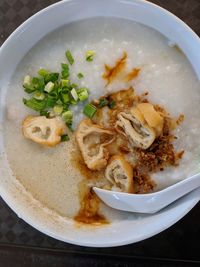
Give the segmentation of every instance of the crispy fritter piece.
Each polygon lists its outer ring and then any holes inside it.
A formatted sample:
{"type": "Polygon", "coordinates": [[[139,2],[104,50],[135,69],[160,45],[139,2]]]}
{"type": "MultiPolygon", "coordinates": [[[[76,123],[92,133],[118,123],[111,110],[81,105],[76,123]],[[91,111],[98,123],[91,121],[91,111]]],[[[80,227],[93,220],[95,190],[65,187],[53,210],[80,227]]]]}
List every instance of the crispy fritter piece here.
{"type": "Polygon", "coordinates": [[[114,156],[110,158],[109,163],[105,171],[105,176],[112,185],[115,188],[119,189],[119,191],[130,193],[133,193],[133,168],[125,159],[122,155],[114,155],[114,156]]]}
{"type": "Polygon", "coordinates": [[[138,117],[136,119],[136,116],[130,113],[120,112],[118,115],[118,119],[116,123],[116,127],[117,131],[121,132],[124,136],[126,136],[132,145],[139,148],[146,149],[151,146],[154,141],[156,137],[156,135],[154,129],[150,127],[142,120],[138,117]]]}
{"type": "Polygon", "coordinates": [[[84,160],[88,168],[92,170],[100,170],[106,166],[109,157],[109,153],[106,147],[108,144],[112,143],[115,137],[114,136],[114,132],[109,130],[107,130],[100,126],[96,124],[93,124],[91,120],[89,119],[85,119],[83,120],[82,120],[77,129],[76,134],[76,140],[78,144],[82,154],[84,160]]]}
{"type": "Polygon", "coordinates": [[[58,144],[61,140],[61,136],[67,132],[67,128],[64,122],[59,118],[47,118],[44,116],[27,116],[24,120],[22,124],[22,130],[25,137],[39,144],[46,146],[52,147],[58,144]]]}

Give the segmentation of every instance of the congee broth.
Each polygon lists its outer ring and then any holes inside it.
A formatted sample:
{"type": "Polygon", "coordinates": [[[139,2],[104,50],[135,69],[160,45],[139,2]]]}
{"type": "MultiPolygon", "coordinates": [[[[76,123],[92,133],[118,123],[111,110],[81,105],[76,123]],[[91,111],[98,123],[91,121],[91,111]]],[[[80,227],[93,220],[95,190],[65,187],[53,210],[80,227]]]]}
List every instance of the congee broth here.
{"type": "Polygon", "coordinates": [[[66,217],[75,218],[76,221],[93,224],[100,223],[106,224],[113,221],[126,218],[126,213],[112,210],[101,203],[90,188],[94,185],[111,190],[134,193],[146,193],[159,190],[200,171],[200,137],[200,98],[199,83],[187,59],[179,49],[168,45],[169,40],[154,30],[135,22],[117,18],[93,18],[72,23],[51,33],[36,44],[19,64],[9,84],[6,107],[5,138],[7,154],[13,174],[34,197],[49,208],[66,217]]]}

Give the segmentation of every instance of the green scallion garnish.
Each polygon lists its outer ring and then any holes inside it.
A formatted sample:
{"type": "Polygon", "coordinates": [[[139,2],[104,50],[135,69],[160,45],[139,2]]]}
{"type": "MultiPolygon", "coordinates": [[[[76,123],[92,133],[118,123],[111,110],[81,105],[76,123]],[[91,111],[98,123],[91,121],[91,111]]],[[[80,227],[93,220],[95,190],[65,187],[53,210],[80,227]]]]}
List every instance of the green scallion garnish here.
{"type": "Polygon", "coordinates": [[[41,101],[42,100],[38,100],[34,98],[28,99],[23,98],[23,103],[28,107],[36,111],[40,111],[44,110],[46,106],[46,102],[45,99],[41,101]]]}
{"type": "Polygon", "coordinates": [[[63,110],[63,106],[61,105],[55,105],[53,108],[53,113],[54,111],[55,115],[60,115],[61,114],[63,110]]]}
{"type": "Polygon", "coordinates": [[[93,61],[93,60],[95,53],[93,50],[88,50],[86,53],[86,61],[90,62],[93,61]]]}
{"type": "Polygon", "coordinates": [[[111,108],[111,109],[115,107],[116,103],[114,100],[110,101],[108,104],[109,108],[111,108]]]}
{"type": "Polygon", "coordinates": [[[72,100],[70,102],[71,105],[77,105],[78,103],[78,101],[72,100]]]}
{"type": "Polygon", "coordinates": [[[72,122],[73,117],[73,113],[70,111],[66,111],[62,113],[62,118],[65,122],[67,124],[71,124],[72,122]]]}
{"type": "Polygon", "coordinates": [[[62,100],[60,99],[59,98],[56,102],[57,105],[62,105],[62,100]]]}
{"type": "Polygon", "coordinates": [[[45,85],[44,91],[46,92],[49,93],[54,89],[54,83],[50,81],[45,85]]]}
{"type": "Polygon", "coordinates": [[[27,75],[24,77],[23,86],[26,86],[31,85],[32,80],[31,76],[27,75]]]}
{"type": "Polygon", "coordinates": [[[70,92],[72,97],[74,101],[77,101],[79,98],[77,93],[74,87],[70,92]]]}
{"type": "Polygon", "coordinates": [[[89,96],[87,88],[81,88],[77,90],[78,97],[80,101],[84,101],[89,98],[87,97],[89,96]]]}
{"type": "Polygon", "coordinates": [[[50,73],[46,75],[44,79],[45,79],[45,82],[46,84],[51,81],[51,82],[56,83],[54,82],[58,81],[59,77],[59,73],[50,73]]]}
{"type": "MultiPolygon", "coordinates": [[[[40,116],[52,117],[57,116],[61,116],[68,128],[72,130],[72,126],[73,114],[69,109],[71,105],[76,105],[80,102],[87,100],[89,96],[89,92],[87,88],[79,88],[78,84],[71,83],[70,78],[70,72],[69,63],[71,65],[75,62],[71,52],[68,49],[65,54],[69,64],[63,63],[61,63],[61,69],[60,73],[54,72],[50,72],[49,70],[42,68],[38,70],[38,76],[32,77],[28,75],[24,77],[23,86],[25,91],[32,96],[28,99],[23,99],[23,104],[31,109],[39,112],[40,116]]],[[[87,104],[84,109],[84,114],[89,117],[91,117],[96,113],[96,108],[91,104],[87,104]]],[[[94,51],[91,50],[86,52],[86,61],[92,61],[95,54],[94,51]]],[[[76,75],[80,80],[85,76],[81,72],[76,75]]],[[[63,135],[61,140],[69,140],[68,135],[63,135]]]]}
{"type": "Polygon", "coordinates": [[[41,92],[44,88],[45,84],[44,78],[42,77],[33,77],[32,80],[31,85],[37,90],[41,90],[41,92]]]}
{"type": "Polygon", "coordinates": [[[71,86],[71,88],[73,88],[77,89],[78,87],[78,85],[74,83],[72,83],[71,86]]]}
{"type": "Polygon", "coordinates": [[[103,98],[99,100],[98,108],[99,107],[101,108],[108,105],[109,103],[109,101],[105,98],[103,98]]]}
{"type": "Polygon", "coordinates": [[[24,87],[24,91],[27,93],[29,93],[29,94],[34,92],[35,90],[36,92],[36,88],[31,84],[30,85],[24,84],[23,87],[24,87]]]}
{"type": "Polygon", "coordinates": [[[62,87],[67,87],[69,83],[69,80],[67,79],[61,79],[61,87],[64,88],[62,87]]]}
{"type": "Polygon", "coordinates": [[[69,141],[70,139],[68,135],[66,134],[67,135],[62,135],[61,138],[61,142],[69,141]]]}
{"type": "Polygon", "coordinates": [[[48,118],[49,116],[49,112],[44,110],[45,111],[40,111],[40,116],[44,116],[48,118]]]}
{"type": "Polygon", "coordinates": [[[97,109],[94,105],[90,104],[87,104],[84,108],[83,112],[87,117],[92,118],[95,114],[97,110],[97,109]]]}
{"type": "Polygon", "coordinates": [[[61,74],[61,78],[64,79],[68,79],[69,77],[69,68],[68,64],[62,63],[61,64],[61,69],[62,67],[61,74]]]}
{"type": "Polygon", "coordinates": [[[45,98],[45,94],[39,91],[35,91],[33,97],[38,100],[43,100],[45,98]]]}
{"type": "Polygon", "coordinates": [[[74,59],[70,51],[68,49],[65,53],[67,59],[71,66],[74,62],[74,59]]]}
{"type": "Polygon", "coordinates": [[[56,98],[54,96],[48,95],[46,101],[46,108],[53,108],[55,106],[56,102],[56,98]]]}
{"type": "Polygon", "coordinates": [[[61,95],[63,103],[65,103],[65,104],[70,102],[70,98],[68,93],[62,93],[62,95],[61,95]]]}
{"type": "Polygon", "coordinates": [[[49,75],[49,71],[45,69],[40,69],[38,72],[39,75],[43,77],[45,77],[48,73],[49,75]]]}
{"type": "Polygon", "coordinates": [[[77,76],[80,80],[81,79],[85,77],[84,76],[82,73],[78,73],[77,76]]]}

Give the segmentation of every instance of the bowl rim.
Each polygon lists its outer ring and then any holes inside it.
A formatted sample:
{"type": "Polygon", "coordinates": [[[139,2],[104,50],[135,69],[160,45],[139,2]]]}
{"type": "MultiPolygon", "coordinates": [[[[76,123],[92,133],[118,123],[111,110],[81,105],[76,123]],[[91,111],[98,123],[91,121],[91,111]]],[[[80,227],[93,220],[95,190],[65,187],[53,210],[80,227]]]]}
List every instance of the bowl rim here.
{"type": "MultiPolygon", "coordinates": [[[[190,201],[188,201],[188,205],[186,205],[181,214],[176,215],[172,218],[165,224],[159,227],[160,228],[146,234],[137,239],[129,237],[131,238],[122,241],[118,240],[117,242],[110,241],[112,242],[100,243],[86,242],[81,240],[75,241],[77,240],[71,240],[55,234],[50,231],[43,226],[43,227],[38,223],[32,222],[27,216],[22,213],[20,215],[18,207],[16,207],[14,202],[6,196],[5,192],[2,192],[2,189],[0,187],[0,193],[3,199],[13,211],[25,221],[32,226],[41,232],[59,240],[73,244],[91,247],[111,247],[129,244],[137,242],[146,239],[159,233],[166,229],[175,223],[188,213],[195,205],[199,201],[200,197],[198,197],[200,191],[198,189],[184,197],[184,199],[191,197],[190,201]]],[[[32,23],[32,21],[36,18],[41,16],[47,12],[54,9],[55,7],[65,5],[66,3],[77,2],[80,0],[63,0],[47,7],[33,15],[20,25],[5,41],[0,48],[0,58],[2,53],[6,50],[8,45],[20,34],[26,29],[27,25],[32,23]]],[[[177,17],[168,11],[157,5],[143,0],[124,0],[120,2],[122,2],[130,4],[132,2],[144,5],[151,8],[155,9],[169,17],[174,19],[185,28],[186,31],[189,32],[194,39],[198,39],[199,45],[200,45],[199,37],[193,32],[193,30],[177,17]]],[[[114,1],[118,2],[121,0],[108,0],[114,3],[114,1]]]]}

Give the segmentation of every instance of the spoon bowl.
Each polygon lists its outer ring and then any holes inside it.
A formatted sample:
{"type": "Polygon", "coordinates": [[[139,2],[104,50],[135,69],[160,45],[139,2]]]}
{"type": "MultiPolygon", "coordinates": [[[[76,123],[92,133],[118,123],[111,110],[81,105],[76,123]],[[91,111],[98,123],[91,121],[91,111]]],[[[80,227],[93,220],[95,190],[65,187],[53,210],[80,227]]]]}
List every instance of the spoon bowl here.
{"type": "Polygon", "coordinates": [[[131,212],[144,213],[155,213],[164,208],[170,204],[188,193],[192,191],[200,186],[200,173],[192,176],[162,190],[157,192],[146,194],[133,194],[120,192],[116,192],[102,189],[95,187],[93,189],[94,191],[103,202],[109,206],[115,209],[131,212]]]}

